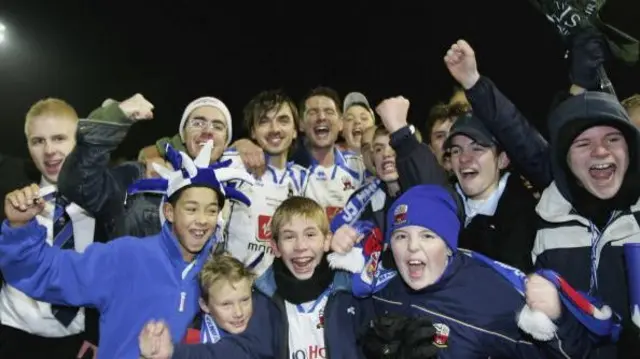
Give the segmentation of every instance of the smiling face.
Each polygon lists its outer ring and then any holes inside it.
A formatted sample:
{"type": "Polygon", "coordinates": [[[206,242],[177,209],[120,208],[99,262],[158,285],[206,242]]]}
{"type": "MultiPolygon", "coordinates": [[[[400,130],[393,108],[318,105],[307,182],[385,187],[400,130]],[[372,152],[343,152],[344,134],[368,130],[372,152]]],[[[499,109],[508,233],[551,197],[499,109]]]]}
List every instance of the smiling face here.
{"type": "Polygon", "coordinates": [[[390,138],[388,134],[384,133],[375,136],[373,142],[372,150],[376,176],[382,181],[387,183],[397,181],[399,177],[396,167],[396,153],[390,145],[390,138]]]}
{"type": "Polygon", "coordinates": [[[348,148],[357,152],[361,151],[363,132],[374,125],[374,119],[370,110],[360,105],[354,105],[349,107],[343,116],[343,125],[342,136],[345,140],[348,148]]]}
{"type": "Polygon", "coordinates": [[[65,117],[43,115],[29,119],[26,127],[27,145],[32,159],[37,168],[47,181],[53,184],[57,184],[58,176],[66,158],[71,152],[75,146],[76,140],[77,119],[73,118],[65,117]]]}
{"type": "Polygon", "coordinates": [[[610,199],[618,193],[629,165],[628,145],[624,136],[618,129],[608,126],[595,126],[584,131],[574,139],[567,155],[567,161],[570,169],[581,185],[590,193],[599,199],[610,199]]]}
{"type": "Polygon", "coordinates": [[[274,156],[286,154],[291,146],[293,141],[297,136],[293,112],[289,104],[285,102],[279,105],[271,110],[266,112],[262,117],[257,119],[253,122],[253,126],[251,136],[267,154],[274,156]]]}
{"type": "Polygon", "coordinates": [[[219,209],[219,201],[217,192],[212,189],[204,187],[188,187],[175,194],[178,200],[170,199],[170,203],[165,203],[163,207],[164,215],[167,221],[171,223],[173,232],[179,243],[181,252],[185,261],[189,262],[193,261],[194,257],[201,251],[216,229],[219,209]]]}
{"type": "Polygon", "coordinates": [[[329,250],[330,238],[320,227],[317,221],[312,218],[300,215],[294,215],[289,222],[283,223],[277,235],[277,242],[275,243],[274,252],[275,256],[281,258],[284,264],[297,279],[304,280],[311,278],[316,268],[320,263],[325,253],[329,250]]]}
{"type": "Polygon", "coordinates": [[[343,123],[340,117],[337,105],[332,99],[326,96],[316,95],[308,98],[305,102],[305,110],[301,127],[307,138],[311,147],[325,149],[333,146],[338,138],[338,134],[342,131],[342,127],[343,123]]]}
{"type": "Polygon", "coordinates": [[[245,331],[253,312],[252,297],[252,281],[248,278],[243,278],[233,283],[226,279],[221,278],[211,285],[208,292],[208,301],[200,300],[201,309],[212,316],[216,324],[224,330],[231,334],[239,334],[245,331]]]}
{"type": "Polygon", "coordinates": [[[220,109],[210,106],[202,106],[192,111],[189,115],[185,125],[184,138],[185,145],[188,153],[192,158],[196,158],[202,148],[208,140],[213,140],[214,146],[211,153],[211,163],[215,162],[221,157],[223,152],[226,147],[228,133],[227,126],[228,122],[223,113],[220,109]]]}
{"type": "Polygon", "coordinates": [[[459,185],[466,196],[472,199],[487,199],[497,189],[500,178],[500,171],[507,167],[508,161],[504,152],[498,155],[494,147],[489,147],[483,146],[477,143],[472,139],[464,135],[455,135],[451,141],[451,167],[457,178],[459,185]]]}
{"type": "Polygon", "coordinates": [[[444,240],[430,230],[420,226],[407,226],[394,230],[391,235],[391,248],[396,265],[403,280],[409,287],[415,290],[421,290],[435,283],[443,274],[451,254],[444,240]]]}

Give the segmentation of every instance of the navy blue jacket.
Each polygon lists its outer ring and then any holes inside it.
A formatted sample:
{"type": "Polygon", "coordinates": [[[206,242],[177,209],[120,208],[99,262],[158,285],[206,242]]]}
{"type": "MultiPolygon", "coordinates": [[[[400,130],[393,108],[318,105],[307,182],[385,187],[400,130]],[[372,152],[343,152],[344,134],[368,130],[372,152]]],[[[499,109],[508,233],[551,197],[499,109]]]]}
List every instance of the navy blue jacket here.
{"type": "Polygon", "coordinates": [[[558,323],[557,337],[562,339],[538,344],[518,329],[516,322],[516,314],[525,304],[524,299],[505,278],[493,269],[471,257],[458,253],[452,257],[452,261],[439,282],[421,291],[413,291],[405,285],[400,276],[396,276],[387,286],[373,297],[375,310],[378,315],[396,313],[414,317],[427,317],[433,322],[437,332],[435,342],[441,349],[438,354],[438,359],[505,358],[583,358],[590,349],[590,343],[585,328],[570,316],[563,316],[558,323]]]}
{"type": "MultiPolygon", "coordinates": [[[[247,358],[256,359],[271,358],[286,359],[290,358],[288,339],[288,321],[283,299],[276,294],[276,286],[273,272],[271,267],[256,281],[256,288],[263,294],[254,297],[254,305],[253,315],[246,330],[242,334],[223,337],[220,341],[214,344],[180,345],[175,346],[173,358],[186,359],[247,358]]],[[[324,310],[325,338],[326,358],[337,359],[365,359],[357,342],[357,338],[366,330],[366,325],[371,317],[373,308],[370,299],[357,299],[351,295],[351,275],[344,272],[336,272],[333,283],[333,287],[324,310]]]]}

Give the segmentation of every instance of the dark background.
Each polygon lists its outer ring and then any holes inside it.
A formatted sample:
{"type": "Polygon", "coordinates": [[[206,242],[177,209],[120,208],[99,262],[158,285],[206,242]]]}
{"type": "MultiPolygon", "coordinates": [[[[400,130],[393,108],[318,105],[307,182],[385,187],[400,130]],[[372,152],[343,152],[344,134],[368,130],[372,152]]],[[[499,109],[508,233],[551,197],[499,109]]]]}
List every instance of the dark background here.
{"type": "MultiPolygon", "coordinates": [[[[57,1],[1,0],[0,19],[7,27],[7,43],[0,45],[0,153],[27,156],[23,130],[24,115],[33,102],[46,97],[60,97],[74,105],[82,117],[108,97],[121,100],[140,92],[156,105],[156,120],[136,125],[118,152],[118,156],[135,157],[139,148],[154,142],[156,138],[176,133],[181,114],[186,104],[197,97],[209,95],[218,97],[228,105],[234,118],[234,134],[240,135],[242,106],[258,91],[282,87],[296,100],[312,87],[323,85],[334,87],[343,96],[352,91],[363,91],[374,104],[385,97],[402,94],[411,100],[411,121],[418,124],[424,122],[430,106],[449,97],[453,83],[442,61],[445,51],[458,38],[466,38],[476,50],[480,72],[490,77],[541,130],[554,92],[568,86],[564,46],[549,22],[525,0],[361,1],[221,1],[61,0],[57,1]]],[[[610,0],[601,14],[604,20],[636,37],[640,37],[640,0],[610,0]]],[[[608,64],[609,72],[619,96],[623,98],[640,91],[640,65],[631,68],[618,64],[608,64]]]]}

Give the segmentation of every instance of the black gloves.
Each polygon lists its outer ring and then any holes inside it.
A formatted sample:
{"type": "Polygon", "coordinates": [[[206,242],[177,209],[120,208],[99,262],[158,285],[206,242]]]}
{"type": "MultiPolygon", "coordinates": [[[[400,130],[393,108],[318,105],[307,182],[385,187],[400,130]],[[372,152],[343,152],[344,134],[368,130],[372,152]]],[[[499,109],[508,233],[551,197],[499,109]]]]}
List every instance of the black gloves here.
{"type": "Polygon", "coordinates": [[[433,338],[436,332],[430,320],[426,318],[412,318],[394,314],[390,314],[378,318],[371,323],[371,325],[365,334],[360,340],[365,356],[369,359],[424,359],[435,358],[438,350],[433,344],[433,338]]]}
{"type": "Polygon", "coordinates": [[[590,91],[596,90],[600,90],[600,77],[598,71],[605,61],[608,49],[606,41],[603,35],[594,27],[588,26],[579,30],[571,37],[570,64],[570,79],[572,83],[590,91]]]}

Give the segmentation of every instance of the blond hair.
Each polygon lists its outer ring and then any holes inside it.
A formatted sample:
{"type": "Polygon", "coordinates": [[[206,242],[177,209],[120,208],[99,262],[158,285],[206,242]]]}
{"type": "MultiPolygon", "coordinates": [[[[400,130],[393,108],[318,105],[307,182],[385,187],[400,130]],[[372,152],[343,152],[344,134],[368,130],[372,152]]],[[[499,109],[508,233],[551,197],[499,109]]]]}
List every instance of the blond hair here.
{"type": "Polygon", "coordinates": [[[298,216],[316,223],[320,231],[326,236],[329,232],[329,221],[325,211],[318,203],[311,199],[304,197],[293,196],[282,202],[273,215],[271,222],[271,231],[273,239],[277,242],[279,233],[283,226],[284,226],[292,221],[294,217],[298,216]]]}
{"type": "Polygon", "coordinates": [[[33,119],[45,116],[70,119],[74,121],[78,121],[78,116],[76,110],[69,104],[63,100],[55,98],[48,98],[39,101],[32,105],[26,114],[25,123],[25,134],[27,134],[28,125],[33,119]]]}
{"type": "Polygon", "coordinates": [[[225,281],[232,285],[246,279],[252,284],[256,277],[253,271],[245,266],[242,262],[225,252],[222,253],[213,255],[203,266],[199,274],[199,283],[201,291],[201,295],[206,303],[209,299],[209,289],[217,283],[225,281]]]}
{"type": "Polygon", "coordinates": [[[640,108],[640,94],[634,94],[621,102],[622,106],[626,109],[630,115],[632,111],[637,109],[640,108]]]}

